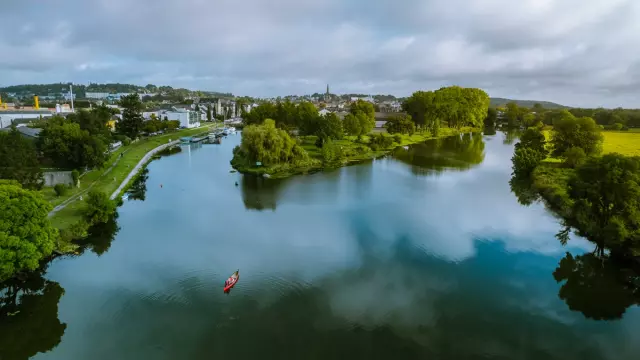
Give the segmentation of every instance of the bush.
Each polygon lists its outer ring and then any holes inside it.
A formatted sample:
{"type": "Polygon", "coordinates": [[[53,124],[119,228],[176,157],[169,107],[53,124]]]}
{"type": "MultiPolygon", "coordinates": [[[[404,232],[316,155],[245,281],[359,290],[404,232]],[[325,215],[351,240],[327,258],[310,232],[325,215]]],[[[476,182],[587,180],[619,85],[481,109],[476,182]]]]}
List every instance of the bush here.
{"type": "Polygon", "coordinates": [[[582,148],[576,147],[572,147],[564,153],[563,157],[565,158],[564,165],[569,168],[575,168],[583,164],[587,158],[587,156],[582,148]]]}
{"type": "Polygon", "coordinates": [[[73,170],[71,173],[73,181],[73,187],[78,186],[79,178],[79,172],[77,170],[73,170]]]}
{"type": "Polygon", "coordinates": [[[67,192],[68,188],[63,184],[57,184],[54,186],[54,190],[57,196],[64,196],[67,192]]]}
{"type": "Polygon", "coordinates": [[[403,143],[402,142],[402,136],[399,134],[395,134],[393,137],[394,141],[399,144],[403,143]]]}
{"type": "Polygon", "coordinates": [[[344,162],[345,156],[341,146],[334,143],[330,139],[325,142],[321,152],[322,156],[323,164],[325,166],[340,166],[344,162]]]}
{"type": "Polygon", "coordinates": [[[125,136],[123,140],[122,139],[122,144],[125,146],[127,146],[131,144],[131,140],[130,138],[125,136]]]}
{"type": "Polygon", "coordinates": [[[370,136],[369,146],[370,148],[375,151],[382,149],[388,148],[393,145],[393,142],[392,137],[383,135],[384,134],[374,134],[370,136]]]}

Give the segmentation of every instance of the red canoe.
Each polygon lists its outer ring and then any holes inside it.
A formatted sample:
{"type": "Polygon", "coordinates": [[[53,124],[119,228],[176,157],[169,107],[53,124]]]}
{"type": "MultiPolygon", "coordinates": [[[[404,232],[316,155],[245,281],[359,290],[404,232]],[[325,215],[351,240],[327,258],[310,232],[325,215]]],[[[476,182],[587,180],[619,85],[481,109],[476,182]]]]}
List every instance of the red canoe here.
{"type": "Polygon", "coordinates": [[[231,288],[233,288],[238,281],[239,279],[239,270],[235,272],[225,281],[224,286],[224,292],[228,292],[231,288]]]}

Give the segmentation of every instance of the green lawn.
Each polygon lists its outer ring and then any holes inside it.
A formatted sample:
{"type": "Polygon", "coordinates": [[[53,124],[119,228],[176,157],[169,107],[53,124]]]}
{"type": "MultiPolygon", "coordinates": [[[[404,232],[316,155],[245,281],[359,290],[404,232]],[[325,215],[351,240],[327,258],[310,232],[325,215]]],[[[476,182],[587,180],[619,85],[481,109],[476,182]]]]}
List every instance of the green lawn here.
{"type": "MultiPolygon", "coordinates": [[[[640,132],[636,131],[603,131],[602,133],[604,138],[603,147],[603,154],[612,153],[616,152],[628,156],[640,156],[640,132]]],[[[545,130],[543,132],[548,142],[551,140],[551,131],[545,130]]],[[[559,162],[562,160],[551,158],[547,158],[544,162],[559,162]]]]}
{"type": "MultiPolygon", "coordinates": [[[[171,133],[140,140],[127,146],[123,146],[113,152],[103,168],[89,171],[80,178],[80,187],[72,189],[63,197],[56,197],[53,188],[43,188],[42,195],[55,206],[77,194],[90,188],[105,192],[110,196],[140,160],[151,150],[161,145],[185,136],[190,136],[209,131],[214,124],[208,124],[199,128],[181,130],[171,133]],[[118,161],[119,155],[124,152],[123,157],[118,161]],[[109,168],[117,161],[116,165],[111,169],[109,168]]],[[[50,218],[53,225],[60,229],[64,229],[75,223],[81,218],[84,202],[77,200],[71,203],[50,218]]]]}
{"type": "Polygon", "coordinates": [[[640,132],[630,131],[606,131],[602,133],[604,136],[603,153],[611,153],[615,152],[629,156],[640,156],[640,132]]]}

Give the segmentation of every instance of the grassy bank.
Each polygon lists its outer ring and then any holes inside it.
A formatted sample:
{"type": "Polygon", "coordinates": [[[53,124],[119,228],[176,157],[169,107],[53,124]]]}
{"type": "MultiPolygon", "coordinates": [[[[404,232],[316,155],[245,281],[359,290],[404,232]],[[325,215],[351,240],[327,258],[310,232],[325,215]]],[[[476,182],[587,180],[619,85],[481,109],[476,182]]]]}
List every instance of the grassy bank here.
{"type": "Polygon", "coordinates": [[[387,154],[394,149],[400,146],[404,146],[423,142],[427,140],[446,137],[462,133],[476,132],[481,130],[469,127],[464,127],[460,129],[448,128],[441,128],[438,136],[434,136],[428,131],[416,133],[412,135],[400,134],[391,135],[386,133],[381,134],[386,140],[387,145],[376,145],[371,142],[376,135],[364,136],[359,140],[352,136],[347,136],[341,140],[332,141],[334,145],[340,147],[345,158],[338,163],[325,164],[323,157],[322,150],[315,145],[317,140],[317,136],[303,136],[299,138],[301,147],[309,154],[309,160],[293,164],[289,163],[266,166],[257,166],[252,162],[234,156],[232,166],[240,172],[246,174],[263,175],[267,174],[273,178],[284,178],[300,174],[306,174],[358,163],[387,154]]]}
{"type": "MultiPolygon", "coordinates": [[[[52,188],[46,188],[42,190],[44,196],[55,206],[60,204],[64,201],[85,193],[89,190],[98,190],[111,195],[137,164],[148,152],[159,146],[181,137],[196,135],[208,131],[215,124],[208,124],[199,128],[181,130],[167,134],[143,139],[129,145],[121,147],[113,153],[103,168],[90,171],[80,178],[80,187],[72,189],[63,197],[56,197],[52,188]]],[[[79,199],[70,203],[64,208],[53,215],[50,219],[53,225],[59,229],[67,229],[81,219],[85,204],[79,199]]]]}

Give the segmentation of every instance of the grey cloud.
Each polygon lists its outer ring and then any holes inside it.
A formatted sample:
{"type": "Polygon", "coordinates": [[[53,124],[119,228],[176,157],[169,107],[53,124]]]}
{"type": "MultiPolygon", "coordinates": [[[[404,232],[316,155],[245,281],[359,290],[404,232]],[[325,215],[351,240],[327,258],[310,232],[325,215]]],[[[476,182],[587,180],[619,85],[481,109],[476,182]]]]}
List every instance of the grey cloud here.
{"type": "Polygon", "coordinates": [[[322,91],[327,82],[335,92],[392,93],[403,96],[419,89],[430,89],[453,84],[482,87],[493,96],[549,100],[577,106],[638,106],[638,61],[640,54],[640,4],[633,0],[521,0],[393,0],[320,0],[314,1],[206,0],[68,0],[64,1],[8,0],[0,15],[0,85],[56,81],[94,82],[115,81],[145,84],[149,82],[259,96],[269,96],[322,91]]]}

